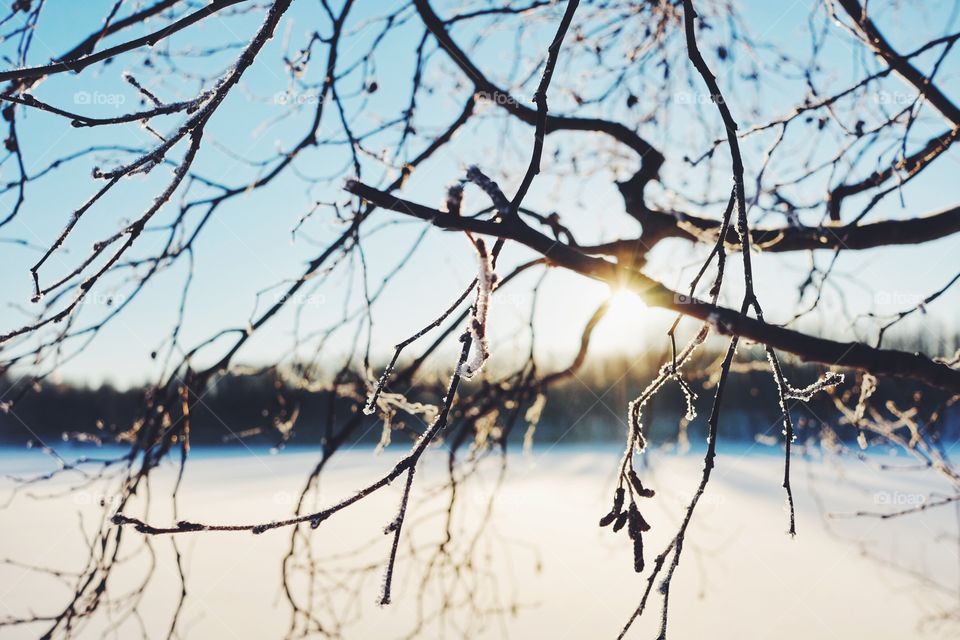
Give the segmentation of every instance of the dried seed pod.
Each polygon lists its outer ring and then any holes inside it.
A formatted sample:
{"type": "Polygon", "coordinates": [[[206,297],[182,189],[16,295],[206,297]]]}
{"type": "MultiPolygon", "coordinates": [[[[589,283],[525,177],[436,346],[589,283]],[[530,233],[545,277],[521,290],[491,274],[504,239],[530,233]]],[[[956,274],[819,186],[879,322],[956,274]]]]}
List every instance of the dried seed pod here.
{"type": "Polygon", "coordinates": [[[640,573],[643,571],[644,567],[643,547],[642,536],[638,535],[634,540],[634,566],[635,572],[640,573]]]}
{"type": "Polygon", "coordinates": [[[635,471],[632,468],[628,473],[628,477],[635,491],[640,497],[651,498],[655,495],[655,491],[645,488],[635,471]]]}
{"type": "Polygon", "coordinates": [[[599,522],[599,527],[605,527],[609,525],[616,519],[617,515],[613,510],[601,518],[599,522]]]}
{"type": "Polygon", "coordinates": [[[628,512],[628,534],[631,540],[635,540],[640,535],[642,518],[634,502],[631,502],[628,512]]]}
{"type": "Polygon", "coordinates": [[[628,512],[621,512],[616,519],[613,527],[613,531],[616,532],[623,528],[627,522],[628,518],[628,512]]]}
{"type": "Polygon", "coordinates": [[[625,491],[623,487],[618,487],[615,492],[613,507],[613,512],[618,515],[619,515],[622,509],[624,502],[625,495],[625,491]]]}
{"type": "Polygon", "coordinates": [[[621,514],[625,497],[625,491],[622,487],[618,487],[615,492],[613,506],[610,512],[601,518],[599,523],[600,527],[606,527],[618,519],[621,514]]]}
{"type": "Polygon", "coordinates": [[[639,531],[644,532],[649,531],[651,527],[650,526],[643,517],[638,510],[639,526],[639,531]]]}

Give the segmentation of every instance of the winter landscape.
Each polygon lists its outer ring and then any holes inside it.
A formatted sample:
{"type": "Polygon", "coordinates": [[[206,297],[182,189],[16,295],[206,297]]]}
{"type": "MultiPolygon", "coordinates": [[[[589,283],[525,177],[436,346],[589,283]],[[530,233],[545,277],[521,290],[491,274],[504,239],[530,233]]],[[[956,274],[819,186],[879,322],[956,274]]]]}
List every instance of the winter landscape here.
{"type": "Polygon", "coordinates": [[[960,262],[957,140],[960,135],[960,0],[14,0],[0,12],[0,638],[546,638],[883,639],[960,637],[960,262]]]}

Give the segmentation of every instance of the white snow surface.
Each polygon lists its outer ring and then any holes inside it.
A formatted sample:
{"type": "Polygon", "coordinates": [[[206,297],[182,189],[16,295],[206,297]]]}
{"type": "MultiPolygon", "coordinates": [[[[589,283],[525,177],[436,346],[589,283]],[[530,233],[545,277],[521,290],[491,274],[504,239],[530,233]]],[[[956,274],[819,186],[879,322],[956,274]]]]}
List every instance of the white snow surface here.
{"type": "MultiPolygon", "coordinates": [[[[782,487],[782,458],[771,447],[722,446],[717,466],[691,526],[671,594],[669,638],[753,639],[956,638],[958,598],[958,512],[953,505],[894,519],[826,519],[824,513],[891,509],[947,491],[931,471],[881,471],[880,465],[909,466],[909,459],[874,456],[865,460],[795,456],[793,487],[797,502],[798,537],[790,539],[782,487]]],[[[654,558],[675,530],[700,477],[702,454],[646,454],[652,462],[640,475],[658,494],[641,506],[652,528],[646,536],[647,571],[635,575],[628,537],[598,527],[597,520],[609,510],[619,446],[535,446],[530,456],[515,448],[476,555],[478,566],[491,572],[478,582],[481,602],[518,605],[505,615],[485,617],[455,610],[444,623],[428,622],[417,637],[614,638],[639,600],[654,558]]],[[[443,539],[445,452],[438,449],[426,454],[416,477],[394,581],[393,604],[378,608],[379,585],[392,538],[382,528],[394,517],[403,483],[399,481],[308,532],[323,567],[330,571],[366,563],[374,568],[358,581],[359,597],[349,607],[347,591],[331,589],[329,576],[315,586],[340,603],[341,635],[347,638],[405,638],[414,627],[425,556],[410,558],[410,544],[433,546],[443,539]],[[350,549],[360,549],[360,557],[335,559],[350,549]]],[[[289,528],[254,536],[248,533],[187,533],[176,538],[184,558],[188,592],[177,635],[190,638],[283,638],[291,612],[281,590],[280,565],[291,539],[289,528]]],[[[216,523],[260,522],[287,517],[318,453],[301,448],[278,453],[241,449],[194,452],[181,487],[177,519],[216,523]]],[[[78,571],[86,560],[78,512],[89,534],[101,512],[97,486],[76,493],[38,501],[21,492],[0,514],[1,558],[78,571]]],[[[0,617],[52,613],[67,600],[68,588],[56,580],[10,563],[0,565],[0,617]]],[[[369,448],[340,452],[321,477],[320,507],[345,497],[389,470],[404,451],[398,444],[375,456],[369,448]]],[[[180,589],[170,537],[154,537],[157,568],[139,610],[150,637],[165,637],[180,589]]],[[[457,513],[474,525],[484,519],[497,465],[487,464],[461,487],[457,513]]],[[[149,521],[159,525],[173,523],[168,491],[176,467],[171,464],[155,473],[149,521]]],[[[42,453],[5,450],[0,453],[4,474],[25,475],[51,468],[42,453]]],[[[654,597],[628,638],[656,638],[661,599],[654,597]]],[[[111,578],[109,593],[121,594],[145,568],[145,562],[134,562],[111,578]]],[[[28,489],[31,494],[53,495],[77,480],[68,474],[28,489]]],[[[421,604],[435,608],[447,584],[441,577],[427,587],[421,604]]],[[[36,637],[44,625],[0,628],[0,638],[36,637]]],[[[110,621],[99,615],[81,630],[80,637],[101,637],[110,621]]],[[[138,636],[136,624],[130,620],[108,637],[138,636]]],[[[455,529],[451,548],[463,550],[468,541],[455,529]]],[[[5,502],[13,482],[3,479],[0,496],[5,502]]],[[[306,595],[305,581],[295,587],[306,595]]]]}

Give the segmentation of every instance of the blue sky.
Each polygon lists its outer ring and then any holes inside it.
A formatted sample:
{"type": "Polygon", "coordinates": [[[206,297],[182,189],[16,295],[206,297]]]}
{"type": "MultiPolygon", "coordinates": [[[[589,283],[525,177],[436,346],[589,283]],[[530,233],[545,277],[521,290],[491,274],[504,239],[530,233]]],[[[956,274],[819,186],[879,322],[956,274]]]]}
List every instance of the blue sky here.
{"type": "MultiPolygon", "coordinates": [[[[326,147],[304,153],[295,165],[300,175],[284,175],[269,189],[253,192],[215,213],[198,242],[182,343],[189,347],[224,327],[244,325],[254,309],[257,293],[295,276],[343,227],[324,206],[291,237],[296,221],[318,201],[345,200],[338,190],[342,178],[324,182],[304,178],[352,175],[344,150],[326,147]]],[[[284,51],[301,46],[310,30],[327,28],[315,1],[297,0],[275,36],[208,128],[196,172],[231,185],[243,184],[257,173],[233,156],[263,159],[298,140],[313,113],[308,94],[301,112],[285,120],[270,122],[283,111],[275,96],[286,96],[289,82],[280,62],[284,51]]],[[[159,276],[84,352],[62,368],[64,379],[129,385],[157,373],[149,357],[172,329],[188,263],[184,260],[159,276]]],[[[432,231],[374,308],[377,323],[372,340],[377,355],[425,324],[447,305],[475,273],[474,258],[463,235],[432,231]]],[[[867,311],[886,295],[896,308],[943,285],[957,271],[960,242],[955,237],[917,247],[843,254],[835,278],[852,309],[867,311]]],[[[528,158],[533,129],[505,121],[489,106],[480,120],[413,176],[403,195],[429,205],[439,205],[445,187],[471,163],[498,177],[511,194],[528,158]]],[[[547,162],[526,203],[541,211],[558,210],[583,241],[629,237],[637,232],[611,179],[626,175],[620,166],[598,166],[576,179],[555,173],[547,162]]],[[[264,329],[240,354],[239,362],[268,363],[288,351],[297,310],[303,331],[322,330],[359,302],[358,276],[343,267],[264,329]]],[[[100,186],[89,178],[95,162],[86,157],[30,187],[25,211],[0,233],[0,238],[23,238],[45,247],[60,232],[74,208],[100,186]]],[[[605,286],[552,270],[539,290],[537,352],[558,359],[575,347],[585,320],[608,292],[605,286]]],[[[92,243],[139,215],[170,174],[166,168],[127,181],[86,215],[65,247],[40,272],[47,284],[73,267],[92,243]]],[[[93,144],[148,145],[154,139],[136,123],[112,129],[73,129],[64,118],[21,109],[18,130],[28,169],[35,171],[60,156],[93,144]]],[[[136,104],[136,92],[119,77],[140,59],[129,54],[77,74],[51,77],[33,92],[39,98],[86,114],[113,115],[136,104]]],[[[423,30],[414,19],[399,27],[379,48],[371,74],[380,88],[353,113],[359,131],[402,109],[408,99],[414,49],[423,30]]],[[[97,20],[114,2],[51,2],[41,20],[28,64],[43,64],[97,28],[97,20]]],[[[807,23],[814,0],[775,2],[743,1],[745,24],[756,39],[775,42],[798,56],[808,51],[807,23]]],[[[958,155],[952,150],[901,196],[888,198],[867,221],[929,213],[955,204],[958,155]]],[[[667,314],[629,306],[606,321],[595,346],[599,352],[622,354],[664,348],[667,314]]],[[[527,349],[526,322],[536,272],[500,292],[491,317],[495,360],[505,363],[527,349]]],[[[640,133],[666,152],[665,185],[706,179],[680,161],[683,153],[698,154],[707,142],[679,105],[677,114],[665,121],[640,125],[640,133]]],[[[377,212],[363,245],[372,286],[403,257],[424,228],[389,212],[377,212]]],[[[789,314],[809,260],[804,255],[756,257],[757,290],[771,320],[784,320],[789,314]]],[[[798,79],[768,75],[758,91],[724,84],[733,114],[746,126],[784,111],[804,94],[798,79]]],[[[957,29],[952,2],[918,3],[923,12],[885,10],[880,20],[895,46],[907,52],[929,37],[957,29]]],[[[3,244],[0,253],[3,283],[0,325],[6,331],[26,319],[13,305],[29,308],[36,249],[3,244]]],[[[467,92],[451,90],[456,72],[438,53],[427,66],[427,78],[443,88],[418,105],[417,123],[425,131],[439,131],[458,114],[467,92]]],[[[167,43],[174,49],[247,40],[262,19],[262,10],[245,15],[219,18],[176,34],[167,43]]],[[[684,288],[702,254],[679,240],[655,248],[648,272],[673,287],[684,288]]],[[[823,58],[835,66],[824,73],[840,88],[869,58],[836,31],[823,58]]],[[[476,58],[491,77],[509,81],[513,47],[503,35],[485,35],[476,58]]],[[[377,30],[364,22],[395,3],[362,2],[347,29],[359,29],[341,55],[344,68],[360,54],[377,30]]],[[[957,291],[941,299],[920,322],[935,332],[956,330],[957,291]]],[[[831,300],[804,326],[813,331],[846,335],[838,304],[831,300]]],[[[191,98],[200,86],[165,69],[157,93],[167,100],[191,98]]],[[[545,157],[595,145],[616,146],[589,136],[548,137],[545,157]]],[[[544,50],[556,22],[530,25],[523,41],[526,52],[544,50]]],[[[204,60],[186,60],[184,67],[208,74],[229,64],[237,52],[234,48],[204,60]]],[[[322,355],[333,367],[353,336],[353,328],[334,334],[322,355]]],[[[770,136],[745,142],[748,176],[756,174],[770,136]]],[[[554,87],[578,77],[590,88],[590,64],[562,64],[554,87]]],[[[955,53],[938,75],[938,83],[950,96],[959,97],[955,53]]],[[[918,143],[945,126],[928,109],[910,139],[918,143]]],[[[97,295],[81,312],[80,326],[106,312],[97,295]]],[[[510,246],[501,261],[505,267],[531,257],[527,250],[510,246]]],[[[146,255],[161,237],[152,232],[139,240],[132,255],[146,255]]],[[[380,184],[383,171],[374,161],[364,165],[364,180],[380,184]]],[[[340,130],[332,108],[322,121],[320,137],[340,130]]],[[[550,103],[558,113],[572,107],[570,96],[560,90],[550,103]]],[[[733,265],[725,300],[736,305],[738,271],[733,265]]],[[[173,130],[181,116],[155,120],[157,130],[173,130]]],[[[883,86],[891,95],[907,89],[893,80],[883,86]]],[[[175,208],[169,205],[157,217],[158,224],[171,219],[175,208]]],[[[460,28],[454,35],[466,44],[476,33],[460,28]]],[[[222,352],[215,343],[201,358],[215,359],[222,352]]],[[[2,166],[5,181],[15,176],[10,161],[2,166]]],[[[326,52],[317,48],[312,80],[326,52]]],[[[626,108],[612,115],[633,126],[626,108]]],[[[487,204],[471,192],[469,203],[475,208],[487,204]]],[[[452,5],[437,2],[438,12],[449,13],[452,5]]],[[[917,60],[923,69],[933,60],[927,55],[917,60]]],[[[723,175],[716,175],[717,189],[726,189],[723,175]]],[[[0,200],[8,208],[12,193],[0,200]]],[[[715,206],[702,213],[718,216],[715,206]]],[[[110,281],[100,291],[109,296],[110,281]]]]}

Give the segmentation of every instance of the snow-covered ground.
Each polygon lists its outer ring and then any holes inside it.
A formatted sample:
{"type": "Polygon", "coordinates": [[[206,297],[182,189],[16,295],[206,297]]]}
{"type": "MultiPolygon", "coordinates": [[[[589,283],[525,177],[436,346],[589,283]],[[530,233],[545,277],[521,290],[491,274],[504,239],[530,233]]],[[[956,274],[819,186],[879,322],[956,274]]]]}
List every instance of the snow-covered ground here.
{"type": "MultiPolygon", "coordinates": [[[[617,447],[536,447],[530,456],[514,455],[488,518],[486,507],[497,476],[495,464],[486,464],[458,489],[451,541],[445,544],[446,457],[432,451],[417,476],[397,568],[393,605],[377,607],[381,573],[392,539],[381,532],[396,512],[399,482],[309,531],[319,571],[313,595],[320,603],[318,621],[348,638],[397,638],[415,631],[418,614],[427,617],[421,637],[614,638],[638,601],[647,579],[632,572],[632,551],[626,535],[597,527],[597,521],[608,509],[619,451],[617,447]],[[446,595],[451,604],[446,617],[431,617],[446,595]],[[476,543],[471,533],[482,520],[488,525],[476,543]]],[[[917,503],[946,488],[927,471],[879,469],[911,463],[904,458],[836,461],[794,459],[794,491],[797,501],[798,537],[788,537],[780,458],[773,449],[722,447],[713,478],[694,518],[671,594],[669,637],[759,639],[960,637],[955,617],[960,602],[957,536],[958,512],[953,505],[895,519],[825,519],[824,513],[891,509],[917,503]]],[[[179,537],[188,590],[177,633],[190,638],[281,638],[290,623],[290,608],[281,586],[281,562],[291,543],[290,529],[254,534],[198,533],[179,537]]],[[[317,454],[302,449],[276,454],[238,450],[197,453],[189,463],[180,494],[178,519],[208,522],[266,521],[288,515],[317,454]]],[[[102,490],[94,486],[72,495],[38,501],[22,493],[0,512],[1,558],[65,570],[81,570],[86,555],[78,511],[89,533],[98,515],[102,490]]],[[[646,537],[648,566],[675,530],[700,476],[700,453],[679,456],[654,454],[643,480],[658,493],[643,506],[652,529],[646,537]]],[[[0,617],[53,612],[67,600],[68,586],[15,564],[0,565],[0,617]]],[[[151,637],[166,637],[180,590],[170,538],[154,538],[156,569],[138,610],[151,637]]],[[[322,476],[319,503],[335,502],[386,471],[403,452],[396,446],[377,456],[367,449],[339,454],[322,476]]],[[[152,480],[151,520],[164,525],[173,519],[167,491],[176,473],[172,465],[152,480]]],[[[45,468],[43,456],[6,450],[0,456],[5,474],[25,474],[45,468]]],[[[147,570],[147,554],[115,573],[108,590],[119,595],[147,570]]],[[[656,598],[629,637],[655,638],[661,602],[656,598]]],[[[71,479],[67,476],[31,488],[37,494],[57,493],[71,479]]],[[[83,630],[83,637],[100,637],[109,622],[104,614],[83,630]]],[[[0,628],[0,637],[36,637],[38,628],[0,628]]],[[[300,573],[290,584],[301,603],[312,595],[300,573]]],[[[130,637],[138,628],[132,619],[115,631],[117,637],[130,637]]],[[[13,484],[6,479],[0,488],[6,498],[13,484]]]]}

